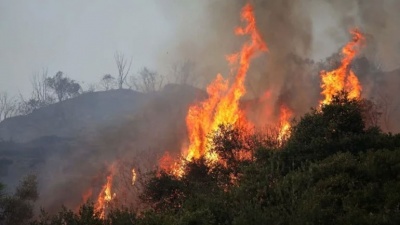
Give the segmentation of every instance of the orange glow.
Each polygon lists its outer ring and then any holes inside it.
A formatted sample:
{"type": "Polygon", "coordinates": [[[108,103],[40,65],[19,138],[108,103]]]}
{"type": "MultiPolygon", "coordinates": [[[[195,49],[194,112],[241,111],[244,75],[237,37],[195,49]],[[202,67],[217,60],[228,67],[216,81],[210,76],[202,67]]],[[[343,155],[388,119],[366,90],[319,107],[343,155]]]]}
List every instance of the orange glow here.
{"type": "Polygon", "coordinates": [[[137,178],[137,174],[134,168],[132,168],[132,186],[134,186],[137,178]]]}
{"type": "MultiPolygon", "coordinates": [[[[188,131],[189,145],[187,152],[182,153],[186,155],[185,159],[189,161],[200,158],[202,156],[206,156],[208,152],[208,148],[207,135],[212,131],[218,128],[214,125],[215,123],[214,117],[215,111],[218,105],[221,100],[222,96],[228,89],[228,82],[218,73],[216,80],[207,87],[207,91],[209,98],[202,103],[193,105],[189,108],[188,113],[186,118],[186,122],[188,131]]],[[[216,160],[211,155],[207,155],[209,159],[216,160]]]]}
{"type": "Polygon", "coordinates": [[[232,124],[230,125],[249,127],[253,125],[245,118],[244,112],[239,109],[239,100],[245,95],[246,91],[244,83],[249,68],[250,60],[259,52],[267,51],[267,46],[263,41],[256,27],[256,23],[252,6],[248,4],[241,10],[241,19],[246,22],[246,27],[239,27],[235,29],[235,34],[240,35],[246,35],[250,36],[250,40],[243,45],[241,51],[238,53],[227,56],[228,63],[233,67],[236,74],[233,82],[230,86],[228,81],[218,74],[215,80],[207,87],[208,99],[198,104],[192,105],[189,109],[186,120],[189,138],[189,146],[183,153],[186,160],[190,161],[193,159],[197,159],[203,156],[210,162],[217,162],[218,156],[210,151],[210,144],[207,137],[212,131],[217,130],[219,125],[224,124],[232,124]]]}
{"type": "Polygon", "coordinates": [[[290,109],[283,105],[283,106],[280,107],[279,126],[280,126],[277,140],[278,140],[280,144],[290,136],[290,127],[291,129],[290,118],[292,117],[292,113],[290,110],[290,109]]]}
{"type": "Polygon", "coordinates": [[[89,188],[82,196],[82,200],[83,204],[85,204],[93,194],[93,192],[92,188],[89,188]]]}
{"type": "Polygon", "coordinates": [[[180,177],[184,174],[183,167],[184,162],[178,162],[170,155],[168,151],[166,151],[159,161],[159,168],[163,171],[169,174],[171,174],[177,177],[180,177]]]}
{"type": "Polygon", "coordinates": [[[352,36],[352,40],[343,47],[342,52],[343,58],[342,58],[340,67],[332,71],[321,71],[321,76],[322,82],[321,86],[322,90],[321,94],[325,97],[321,102],[321,104],[329,104],[332,100],[332,96],[343,90],[347,91],[350,99],[356,99],[360,98],[362,88],[357,77],[354,73],[350,68],[350,65],[355,56],[359,53],[359,49],[365,40],[364,36],[356,29],[351,31],[352,36]]]}
{"type": "Polygon", "coordinates": [[[98,196],[97,203],[96,201],[95,207],[95,211],[100,213],[100,218],[104,219],[105,218],[107,205],[115,198],[116,194],[117,193],[112,193],[113,178],[115,173],[115,168],[113,164],[109,170],[109,175],[107,176],[107,180],[105,185],[102,188],[98,196]]]}
{"type": "Polygon", "coordinates": [[[87,203],[90,198],[91,198],[93,194],[93,190],[94,189],[90,188],[88,189],[83,193],[81,197],[82,197],[82,202],[75,208],[75,212],[79,212],[81,206],[87,203]]]}

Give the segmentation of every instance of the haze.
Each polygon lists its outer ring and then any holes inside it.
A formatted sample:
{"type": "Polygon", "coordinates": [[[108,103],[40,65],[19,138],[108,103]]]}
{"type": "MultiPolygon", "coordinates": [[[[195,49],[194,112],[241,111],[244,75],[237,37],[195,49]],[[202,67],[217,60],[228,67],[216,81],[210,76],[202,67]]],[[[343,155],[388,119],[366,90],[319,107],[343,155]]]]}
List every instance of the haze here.
{"type": "MultiPolygon", "coordinates": [[[[38,0],[34,1],[14,0],[0,0],[0,90],[7,92],[12,95],[22,94],[27,97],[31,91],[30,82],[31,75],[39,72],[44,68],[48,68],[50,77],[58,71],[62,71],[72,78],[80,82],[83,88],[87,88],[89,84],[98,82],[104,74],[116,74],[114,53],[118,51],[133,59],[132,72],[134,73],[146,66],[163,73],[167,73],[172,60],[167,60],[178,45],[176,37],[178,26],[184,30],[192,29],[192,39],[206,34],[207,26],[203,26],[199,23],[206,15],[198,16],[205,4],[195,1],[186,2],[180,1],[141,0],[97,1],[84,1],[74,0],[64,1],[38,0]]],[[[318,58],[330,54],[334,48],[327,45],[324,41],[332,41],[328,39],[318,40],[317,45],[323,44],[326,48],[315,54],[318,58]]],[[[329,23],[329,19],[317,20],[315,29],[319,35],[329,23]]]]}
{"type": "Polygon", "coordinates": [[[98,82],[105,73],[115,74],[116,70],[114,59],[114,52],[119,51],[133,59],[132,71],[137,72],[142,66],[156,67],[156,60],[158,55],[167,53],[168,49],[165,44],[173,35],[175,26],[167,21],[156,1],[151,0],[141,1],[124,0],[116,1],[87,1],[73,0],[63,1],[41,0],[36,1],[14,0],[10,1],[0,0],[0,89],[14,95],[20,92],[26,95],[30,92],[30,78],[34,72],[38,72],[45,67],[49,69],[49,75],[53,75],[60,70],[81,83],[84,89],[88,83],[98,82]]]}

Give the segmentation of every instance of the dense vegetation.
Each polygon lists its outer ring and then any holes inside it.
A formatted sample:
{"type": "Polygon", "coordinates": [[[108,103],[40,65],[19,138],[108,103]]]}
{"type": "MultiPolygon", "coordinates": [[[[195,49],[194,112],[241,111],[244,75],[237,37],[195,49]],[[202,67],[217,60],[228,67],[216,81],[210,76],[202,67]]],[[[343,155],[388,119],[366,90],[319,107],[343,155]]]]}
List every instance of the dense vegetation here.
{"type": "MultiPolygon", "coordinates": [[[[400,136],[382,132],[371,120],[379,114],[368,101],[348,99],[346,93],[339,93],[331,104],[323,106],[319,109],[313,109],[294,124],[290,137],[282,144],[270,137],[249,137],[229,126],[221,126],[221,130],[210,136],[214,144],[213,150],[219,154],[225,165],[209,166],[203,158],[186,164],[185,175],[181,178],[177,178],[165,172],[156,172],[148,178],[141,194],[141,201],[147,206],[138,213],[123,208],[109,212],[106,219],[101,219],[90,203],[82,206],[78,214],[65,208],[55,216],[44,213],[31,224],[39,225],[60,224],[76,225],[80,224],[238,224],[400,224],[400,136]],[[253,156],[244,161],[237,158],[237,151],[248,151],[253,156]]],[[[13,214],[9,214],[10,203],[26,196],[20,187],[14,197],[2,196],[1,207],[2,221],[14,221],[13,224],[23,224],[30,215],[23,217],[16,210],[13,214]],[[18,223],[18,218],[24,219],[24,222],[18,223]]],[[[28,203],[21,200],[21,207],[28,203]]]]}

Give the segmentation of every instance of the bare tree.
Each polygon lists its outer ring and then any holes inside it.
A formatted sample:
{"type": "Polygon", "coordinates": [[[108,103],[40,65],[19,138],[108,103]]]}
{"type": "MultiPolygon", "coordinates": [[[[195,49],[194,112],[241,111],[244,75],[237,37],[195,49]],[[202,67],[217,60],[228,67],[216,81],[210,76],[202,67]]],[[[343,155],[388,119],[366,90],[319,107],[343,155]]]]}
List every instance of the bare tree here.
{"type": "Polygon", "coordinates": [[[24,115],[28,114],[37,109],[51,104],[55,102],[55,98],[51,95],[49,86],[47,82],[48,76],[48,72],[47,68],[43,68],[41,73],[34,73],[31,78],[31,82],[32,90],[31,97],[26,100],[20,93],[20,101],[18,105],[18,113],[24,115]]]}
{"type": "Polygon", "coordinates": [[[48,97],[48,86],[46,82],[48,72],[47,68],[42,70],[42,74],[37,73],[33,74],[32,78],[31,79],[31,84],[33,89],[32,92],[32,97],[37,100],[41,102],[45,102],[48,97]]]}
{"type": "Polygon", "coordinates": [[[0,121],[16,115],[17,109],[17,103],[15,99],[16,98],[9,97],[7,93],[5,92],[1,93],[0,94],[0,121]]]}
{"type": "Polygon", "coordinates": [[[112,75],[108,74],[105,74],[102,78],[100,84],[104,89],[105,90],[107,91],[114,88],[115,84],[115,79],[112,75]]]}
{"type": "Polygon", "coordinates": [[[132,57],[130,60],[128,65],[128,61],[122,53],[116,52],[114,56],[118,71],[117,84],[118,82],[118,88],[121,89],[123,88],[123,84],[126,83],[126,79],[130,71],[130,70],[132,63],[132,57]]]}
{"type": "Polygon", "coordinates": [[[174,80],[175,83],[182,84],[192,84],[196,81],[195,70],[195,64],[194,62],[190,60],[186,60],[186,61],[179,63],[175,63],[172,67],[172,76],[174,80]]]}
{"type": "Polygon", "coordinates": [[[51,95],[49,92],[50,89],[47,81],[48,77],[48,69],[46,68],[47,69],[42,69],[42,73],[41,74],[37,73],[33,74],[32,79],[31,77],[32,93],[31,99],[35,100],[39,103],[39,107],[41,107],[54,103],[55,99],[51,95]]]}
{"type": "Polygon", "coordinates": [[[149,70],[149,69],[145,67],[139,72],[138,76],[131,76],[130,79],[130,86],[134,88],[135,90],[147,93],[157,91],[161,89],[164,83],[164,76],[161,75],[155,71],[149,70]]]}

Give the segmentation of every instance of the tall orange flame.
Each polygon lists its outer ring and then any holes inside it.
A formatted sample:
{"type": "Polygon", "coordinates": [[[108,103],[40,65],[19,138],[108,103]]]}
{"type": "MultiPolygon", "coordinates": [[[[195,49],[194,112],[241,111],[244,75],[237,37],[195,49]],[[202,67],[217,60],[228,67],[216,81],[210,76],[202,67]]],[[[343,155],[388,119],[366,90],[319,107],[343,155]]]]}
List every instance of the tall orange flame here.
{"type": "Polygon", "coordinates": [[[99,213],[100,213],[100,218],[105,218],[107,205],[115,198],[116,194],[112,192],[113,179],[115,172],[115,168],[114,163],[110,168],[109,175],[107,176],[107,180],[105,185],[102,188],[98,196],[97,203],[96,201],[95,207],[95,211],[99,213]]]}
{"type": "Polygon", "coordinates": [[[207,87],[207,91],[209,98],[199,104],[192,105],[189,109],[186,121],[189,138],[189,146],[183,153],[185,159],[189,161],[193,159],[197,159],[203,156],[209,161],[214,162],[218,160],[217,156],[209,151],[210,144],[208,141],[207,135],[213,131],[218,129],[218,126],[222,124],[240,124],[249,126],[251,124],[246,119],[243,111],[239,110],[239,99],[246,93],[246,89],[244,83],[249,68],[250,60],[259,52],[267,51],[267,47],[257,29],[252,5],[248,4],[241,10],[241,20],[247,23],[245,27],[239,27],[235,29],[235,35],[246,35],[250,36],[250,40],[243,45],[240,52],[227,57],[228,62],[236,69],[236,75],[232,84],[229,87],[229,81],[224,79],[219,73],[216,79],[207,87]]]}
{"type": "Polygon", "coordinates": [[[290,121],[289,121],[292,116],[292,113],[290,109],[284,105],[283,104],[280,108],[280,112],[279,125],[280,126],[279,131],[278,137],[277,139],[280,144],[289,137],[290,133],[290,130],[291,126],[290,121]]]}
{"type": "Polygon", "coordinates": [[[132,181],[131,179],[132,183],[131,182],[132,186],[134,186],[137,178],[137,174],[135,169],[133,167],[131,173],[132,171],[132,181]]]}
{"type": "Polygon", "coordinates": [[[364,43],[365,39],[361,32],[356,29],[350,31],[352,35],[352,40],[343,47],[342,52],[343,58],[342,58],[340,67],[332,71],[321,71],[321,76],[322,82],[321,86],[322,90],[321,94],[325,97],[321,102],[321,104],[329,104],[332,100],[332,96],[343,90],[347,91],[350,99],[355,99],[359,98],[361,94],[362,88],[357,77],[350,67],[351,62],[358,53],[361,46],[364,43]]]}

